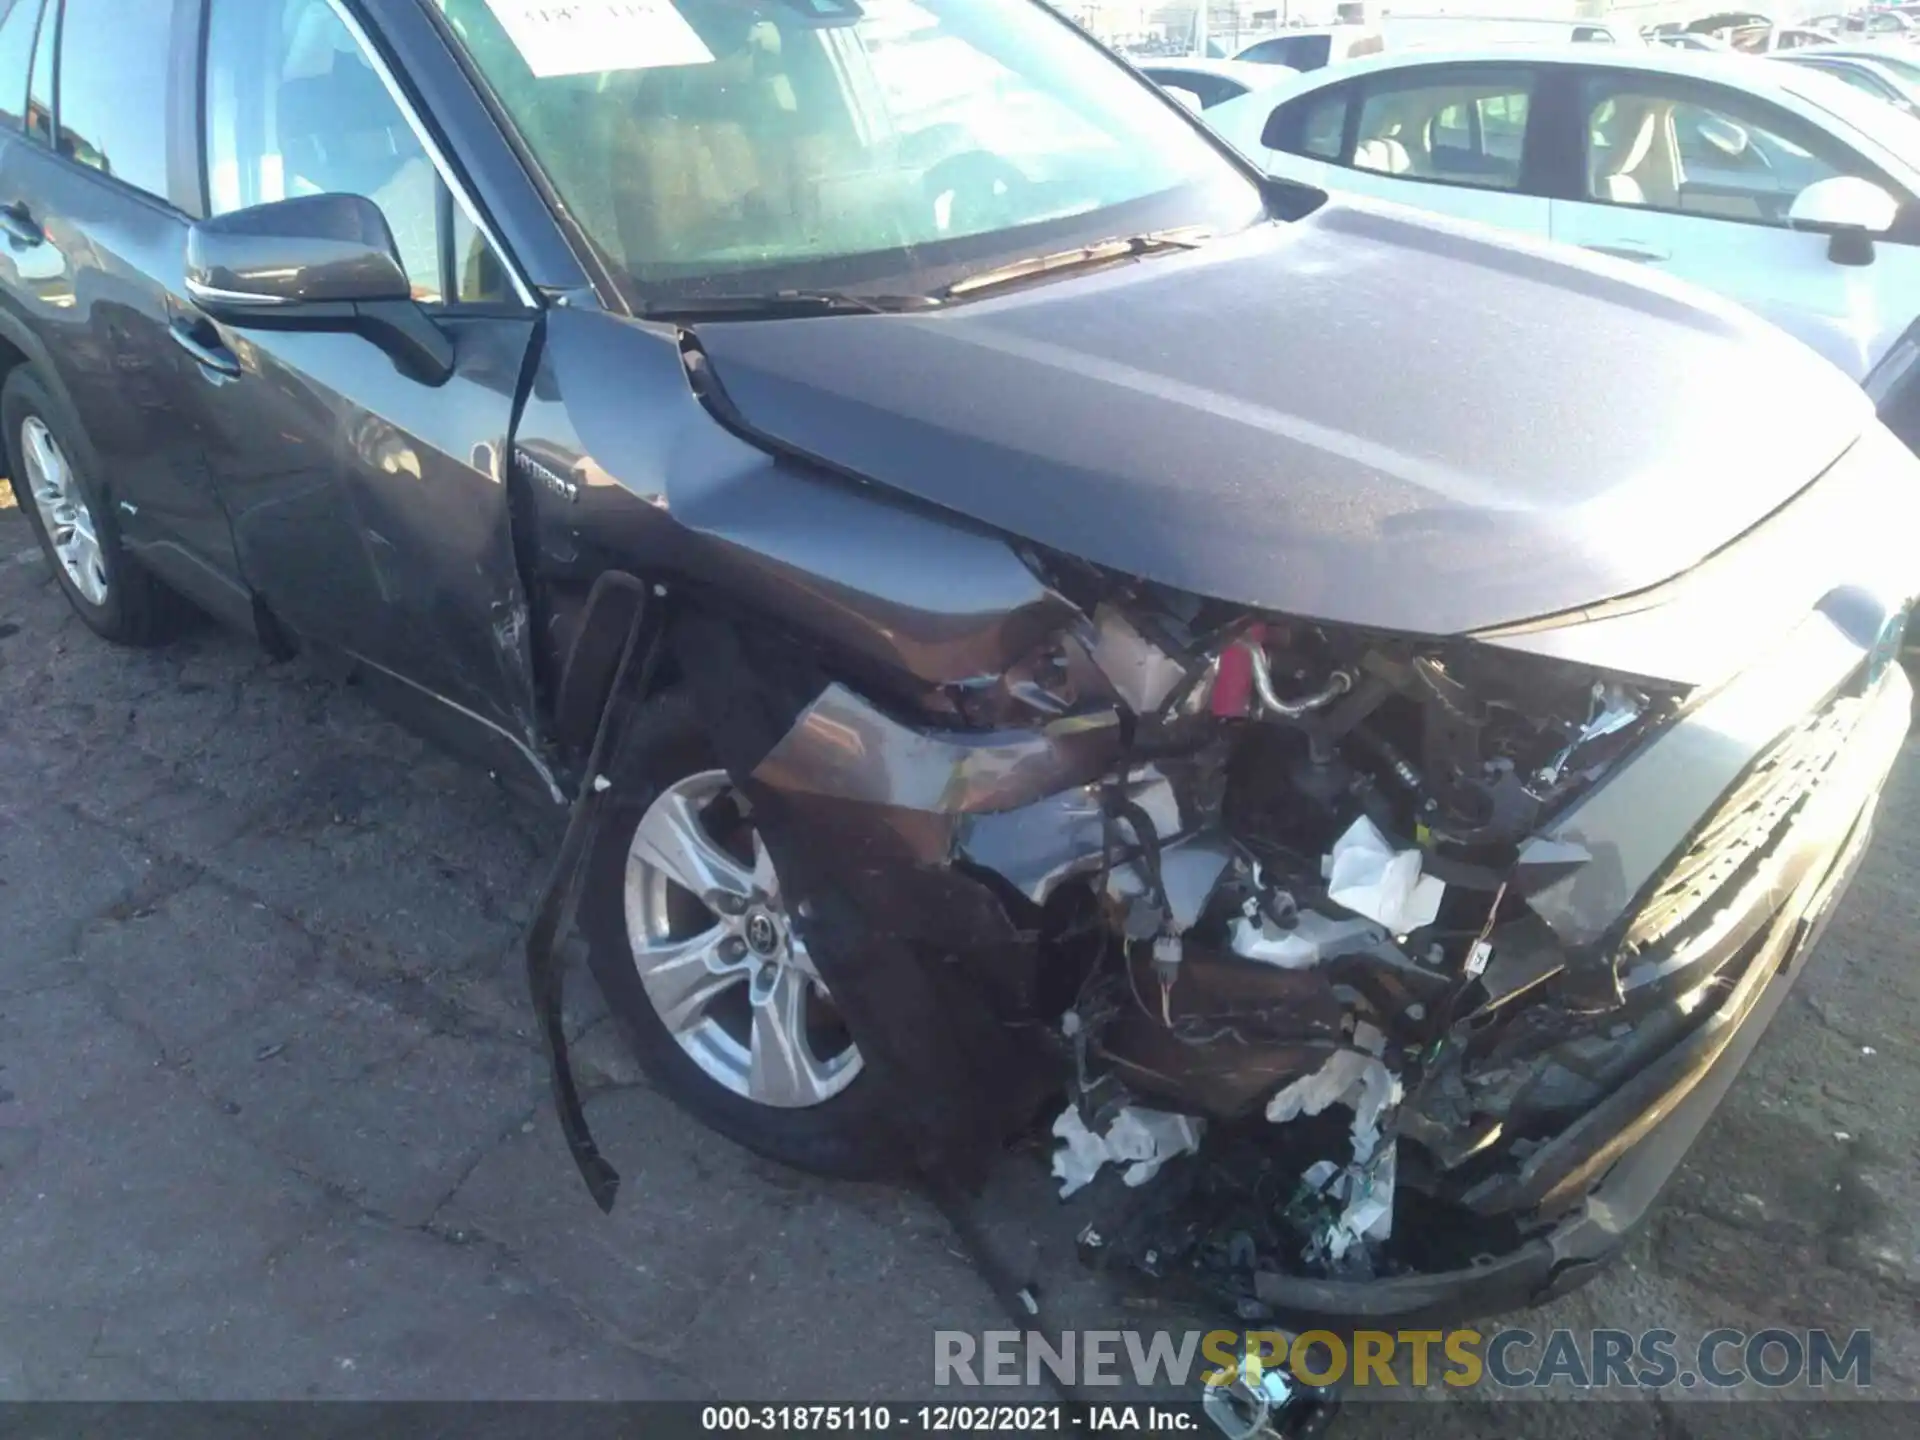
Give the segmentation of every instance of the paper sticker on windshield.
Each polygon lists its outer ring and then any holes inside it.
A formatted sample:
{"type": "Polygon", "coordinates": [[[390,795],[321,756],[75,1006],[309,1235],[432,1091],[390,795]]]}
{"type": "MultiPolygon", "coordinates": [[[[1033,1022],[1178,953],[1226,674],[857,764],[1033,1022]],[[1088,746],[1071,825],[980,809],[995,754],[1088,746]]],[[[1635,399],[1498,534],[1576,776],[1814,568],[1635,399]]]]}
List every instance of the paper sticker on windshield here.
{"type": "Polygon", "coordinates": [[[671,0],[486,0],[536,78],[712,63],[715,57],[671,0]]]}

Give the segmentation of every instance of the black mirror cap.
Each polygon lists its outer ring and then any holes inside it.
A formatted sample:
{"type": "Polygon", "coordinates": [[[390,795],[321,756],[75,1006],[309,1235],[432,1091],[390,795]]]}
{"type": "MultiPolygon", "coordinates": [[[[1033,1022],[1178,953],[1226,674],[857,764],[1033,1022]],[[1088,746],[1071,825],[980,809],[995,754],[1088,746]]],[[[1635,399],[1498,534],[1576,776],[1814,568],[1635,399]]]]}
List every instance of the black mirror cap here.
{"type": "Polygon", "coordinates": [[[193,224],[187,240],[186,285],[189,295],[210,313],[265,312],[294,306],[410,300],[411,289],[383,214],[372,201],[357,195],[325,194],[293,198],[238,210],[193,224]]]}
{"type": "Polygon", "coordinates": [[[1261,187],[1268,214],[1275,220],[1294,221],[1305,218],[1325,204],[1330,197],[1328,191],[1294,180],[1270,175],[1263,178],[1261,187]]]}

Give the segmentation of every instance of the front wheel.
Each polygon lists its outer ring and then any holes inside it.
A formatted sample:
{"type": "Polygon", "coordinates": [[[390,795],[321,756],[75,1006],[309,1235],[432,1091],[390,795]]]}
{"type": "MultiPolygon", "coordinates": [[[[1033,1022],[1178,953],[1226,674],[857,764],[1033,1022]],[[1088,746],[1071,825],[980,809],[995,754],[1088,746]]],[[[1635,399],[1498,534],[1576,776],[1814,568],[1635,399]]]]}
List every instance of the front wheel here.
{"type": "Polygon", "coordinates": [[[649,1077],[677,1103],[707,1125],[751,1150],[795,1167],[842,1178],[873,1178],[899,1169],[888,1142],[880,1092],[795,928],[749,807],[711,751],[690,694],[676,691],[650,702],[637,721],[588,868],[580,912],[593,973],[649,1077]]]}
{"type": "Polygon", "coordinates": [[[155,643],[170,633],[178,604],[159,582],[125,552],[102,486],[86,469],[81,448],[37,377],[24,364],[11,371],[0,391],[0,427],[4,427],[8,472],[19,508],[25,513],[72,606],[89,627],[108,640],[137,646],[155,643]]]}

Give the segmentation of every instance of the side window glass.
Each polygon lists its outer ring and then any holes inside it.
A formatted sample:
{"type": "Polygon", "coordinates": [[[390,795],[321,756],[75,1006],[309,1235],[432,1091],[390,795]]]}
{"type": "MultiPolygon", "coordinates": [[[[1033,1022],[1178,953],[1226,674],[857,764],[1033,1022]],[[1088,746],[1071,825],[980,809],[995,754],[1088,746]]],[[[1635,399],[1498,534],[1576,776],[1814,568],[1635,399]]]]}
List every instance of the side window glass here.
{"type": "Polygon", "coordinates": [[[42,13],[33,60],[26,115],[26,133],[50,147],[54,144],[53,103],[57,46],[60,23],[59,0],[49,0],[42,13]]]}
{"type": "Polygon", "coordinates": [[[1477,102],[1481,146],[1488,156],[1511,164],[1517,176],[1524,150],[1525,131],[1529,107],[1529,95],[1523,92],[1482,96],[1477,102]]]}
{"type": "Polygon", "coordinates": [[[382,211],[417,300],[435,304],[448,298],[441,270],[441,181],[417,136],[354,38],[325,0],[214,0],[208,28],[204,110],[209,205],[213,215],[302,195],[345,192],[370,198],[382,211]]]}
{"type": "Polygon", "coordinates": [[[1735,95],[1707,100],[1692,92],[1662,94],[1617,90],[1591,102],[1588,109],[1588,196],[1604,203],[1643,206],[1694,215],[1783,226],[1794,197],[1810,183],[1851,172],[1847,158],[1809,126],[1777,108],[1735,95]]]}
{"type": "Polygon", "coordinates": [[[65,0],[63,29],[75,42],[59,46],[60,154],[156,196],[167,196],[167,104],[173,0],[65,0]]]}
{"type": "Polygon", "coordinates": [[[456,203],[450,205],[451,219],[453,282],[456,300],[468,304],[505,305],[517,303],[517,297],[498,253],[461,206],[456,203]]]}
{"type": "Polygon", "coordinates": [[[21,129],[27,91],[28,73],[34,47],[40,0],[16,0],[10,7],[0,4],[5,13],[0,20],[0,124],[9,129],[21,129]]]}
{"type": "Polygon", "coordinates": [[[1346,117],[1348,108],[1348,91],[1343,87],[1307,98],[1299,117],[1298,137],[1300,154],[1338,163],[1342,158],[1346,117]]]}
{"type": "Polygon", "coordinates": [[[1352,166],[1394,175],[1506,190],[1519,188],[1529,87],[1525,76],[1501,78],[1448,77],[1417,85],[1402,85],[1369,93],[1361,107],[1352,166]]]}

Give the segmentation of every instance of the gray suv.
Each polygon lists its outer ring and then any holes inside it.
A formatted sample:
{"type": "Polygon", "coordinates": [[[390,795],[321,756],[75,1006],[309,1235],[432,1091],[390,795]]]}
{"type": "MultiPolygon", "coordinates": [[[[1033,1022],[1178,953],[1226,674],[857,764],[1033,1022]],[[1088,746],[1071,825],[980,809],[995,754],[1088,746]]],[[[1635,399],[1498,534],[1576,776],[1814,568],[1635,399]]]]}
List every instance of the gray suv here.
{"type": "Polygon", "coordinates": [[[7,0],[0,4],[0,411],[11,483],[76,611],[109,641],[155,644],[188,607],[340,672],[573,818],[526,948],[569,1143],[602,1205],[618,1181],[579,1114],[559,1023],[561,942],[578,923],[597,979],[657,1084],[717,1131],[778,1160],[838,1175],[920,1172],[971,1185],[1022,1125],[1052,1122],[1068,1187],[1117,1155],[1167,1168],[1138,1190],[1090,1184],[1087,1205],[1149,1204],[1109,1252],[1203,1284],[1238,1313],[1303,1318],[1459,1316],[1527,1303],[1587,1276],[1646,1210],[1796,977],[1860,851],[1910,713],[1897,653],[1917,573],[1920,468],[1839,374],[1739,310],[1555,250],[1265,180],[1144,79],[1034,0],[673,0],[624,12],[473,0],[7,0]]]}

